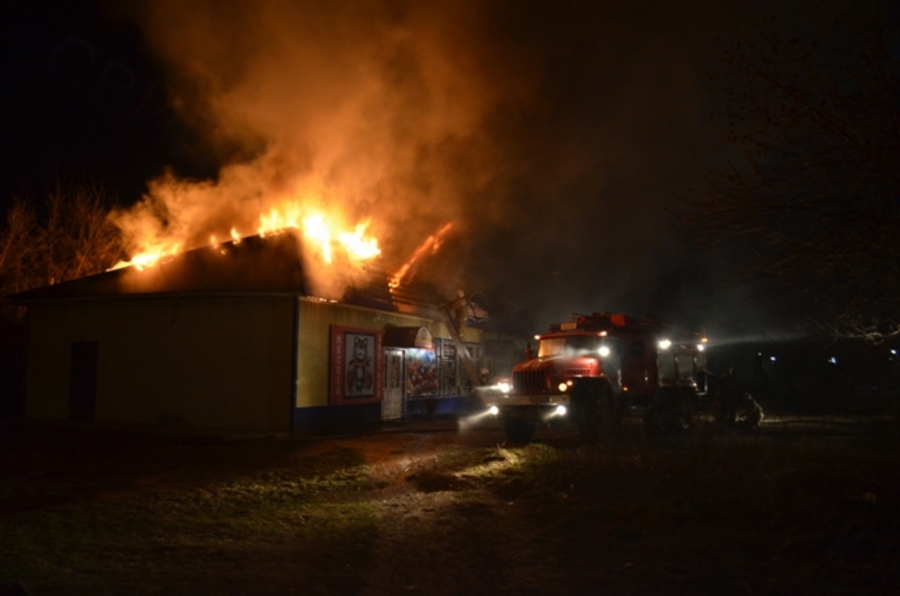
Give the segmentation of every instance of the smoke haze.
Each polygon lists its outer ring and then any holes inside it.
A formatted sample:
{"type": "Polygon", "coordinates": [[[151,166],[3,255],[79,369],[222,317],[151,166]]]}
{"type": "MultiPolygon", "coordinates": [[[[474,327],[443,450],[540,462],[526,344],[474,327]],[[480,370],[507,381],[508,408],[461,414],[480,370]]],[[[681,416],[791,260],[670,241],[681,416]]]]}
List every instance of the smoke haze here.
{"type": "MultiPolygon", "coordinates": [[[[185,120],[199,131],[223,166],[215,180],[186,180],[171,172],[151,182],[143,202],[117,216],[125,231],[153,229],[156,236],[176,238],[188,248],[235,227],[245,236],[257,228],[260,212],[290,199],[340,214],[350,225],[371,218],[370,231],[379,239],[388,268],[399,266],[428,235],[452,221],[455,234],[420,272],[446,287],[449,298],[456,287],[487,293],[494,308],[517,314],[526,332],[575,311],[618,310],[637,315],[692,319],[686,312],[721,307],[709,259],[690,254],[671,232],[671,199],[723,159],[722,131],[710,117],[716,109],[707,85],[708,70],[718,68],[724,40],[749,10],[714,2],[669,3],[646,2],[418,2],[395,0],[353,2],[264,0],[227,2],[162,0],[145,3],[124,15],[138,22],[167,73],[170,100],[185,120]]],[[[733,313],[737,299],[723,306],[733,313]]]]}

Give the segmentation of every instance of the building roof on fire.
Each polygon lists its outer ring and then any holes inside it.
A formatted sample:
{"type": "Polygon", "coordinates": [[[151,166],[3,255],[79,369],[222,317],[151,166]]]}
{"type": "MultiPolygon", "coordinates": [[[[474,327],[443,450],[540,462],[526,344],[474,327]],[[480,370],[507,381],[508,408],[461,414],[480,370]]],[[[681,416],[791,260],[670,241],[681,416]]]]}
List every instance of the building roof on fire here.
{"type": "MultiPolygon", "coordinates": [[[[225,242],[216,247],[210,246],[187,251],[165,259],[143,269],[133,266],[23,292],[8,297],[11,301],[22,304],[46,300],[96,298],[100,297],[190,294],[212,295],[223,294],[293,294],[310,297],[310,280],[303,263],[302,242],[297,234],[283,233],[274,235],[248,237],[236,242],[225,242]]],[[[343,302],[385,310],[395,310],[384,271],[367,265],[357,269],[351,276],[343,302]]]]}

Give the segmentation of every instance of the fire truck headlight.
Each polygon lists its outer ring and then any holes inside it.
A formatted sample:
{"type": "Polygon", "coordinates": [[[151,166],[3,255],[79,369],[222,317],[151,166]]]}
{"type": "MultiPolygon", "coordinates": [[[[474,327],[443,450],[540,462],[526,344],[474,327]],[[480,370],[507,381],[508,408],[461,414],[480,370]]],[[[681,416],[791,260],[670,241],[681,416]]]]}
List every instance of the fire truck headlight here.
{"type": "Polygon", "coordinates": [[[502,381],[497,384],[497,387],[502,393],[507,394],[510,392],[511,388],[510,382],[502,381]]]}
{"type": "Polygon", "coordinates": [[[567,410],[566,406],[562,405],[558,405],[555,411],[556,415],[560,416],[564,416],[567,412],[567,410]]]}
{"type": "Polygon", "coordinates": [[[609,356],[610,352],[610,348],[607,346],[601,346],[598,351],[600,356],[605,357],[609,356]]]}
{"type": "Polygon", "coordinates": [[[661,350],[667,350],[671,345],[671,341],[668,339],[664,339],[659,341],[658,346],[661,350]]]}
{"type": "Polygon", "coordinates": [[[566,382],[563,382],[559,383],[558,388],[559,392],[563,393],[566,392],[569,386],[566,382]]]}
{"type": "Polygon", "coordinates": [[[499,414],[499,409],[496,405],[492,405],[488,410],[488,414],[495,416],[499,414]]]}

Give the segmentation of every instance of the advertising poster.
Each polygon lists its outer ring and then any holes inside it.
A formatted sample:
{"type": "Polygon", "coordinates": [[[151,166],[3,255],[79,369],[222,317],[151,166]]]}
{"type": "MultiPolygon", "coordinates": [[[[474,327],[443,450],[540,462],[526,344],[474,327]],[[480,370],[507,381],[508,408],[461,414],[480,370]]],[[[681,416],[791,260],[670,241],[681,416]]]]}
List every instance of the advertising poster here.
{"type": "Polygon", "coordinates": [[[339,327],[332,327],[331,347],[330,404],[343,404],[378,402],[382,400],[383,394],[384,357],[382,333],[376,331],[339,327]]]}
{"type": "Polygon", "coordinates": [[[438,386],[438,372],[436,356],[434,350],[416,349],[406,349],[406,381],[407,397],[418,397],[433,396],[437,394],[438,386]]]}

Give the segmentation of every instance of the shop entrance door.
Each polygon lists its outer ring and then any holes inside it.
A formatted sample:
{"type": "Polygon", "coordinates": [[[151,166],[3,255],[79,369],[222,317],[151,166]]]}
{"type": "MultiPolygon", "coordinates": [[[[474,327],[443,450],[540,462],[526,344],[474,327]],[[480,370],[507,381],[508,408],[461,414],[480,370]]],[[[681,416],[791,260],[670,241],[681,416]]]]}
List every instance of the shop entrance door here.
{"type": "Polygon", "coordinates": [[[403,413],[404,367],[404,350],[388,348],[385,352],[385,366],[383,398],[381,408],[381,419],[386,420],[394,420],[402,418],[403,413]]]}

